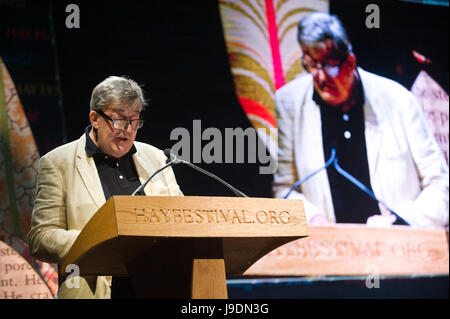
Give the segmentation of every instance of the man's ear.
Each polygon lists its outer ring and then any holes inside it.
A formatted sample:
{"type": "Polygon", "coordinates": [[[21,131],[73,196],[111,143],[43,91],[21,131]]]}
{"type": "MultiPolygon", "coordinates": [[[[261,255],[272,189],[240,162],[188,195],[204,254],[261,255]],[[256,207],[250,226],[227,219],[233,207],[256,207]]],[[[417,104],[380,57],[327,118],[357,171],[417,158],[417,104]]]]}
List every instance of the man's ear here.
{"type": "Polygon", "coordinates": [[[98,125],[99,115],[98,113],[94,111],[90,111],[89,115],[89,119],[91,124],[94,129],[98,129],[99,123],[98,125]]]}

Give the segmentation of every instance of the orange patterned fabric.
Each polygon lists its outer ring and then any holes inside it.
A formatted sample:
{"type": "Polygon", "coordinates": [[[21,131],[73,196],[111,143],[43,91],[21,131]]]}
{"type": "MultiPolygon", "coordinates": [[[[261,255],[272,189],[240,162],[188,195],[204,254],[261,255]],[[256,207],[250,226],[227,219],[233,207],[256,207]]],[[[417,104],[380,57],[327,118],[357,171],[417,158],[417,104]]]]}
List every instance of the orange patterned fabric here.
{"type": "MultiPolygon", "coordinates": [[[[5,155],[3,151],[0,154],[0,228],[10,233],[14,233],[24,239],[30,228],[31,216],[34,199],[34,194],[39,162],[39,155],[36,144],[14,84],[6,68],[5,64],[0,61],[2,70],[5,104],[8,116],[9,128],[9,143],[14,171],[13,176],[16,188],[15,191],[17,203],[18,216],[13,216],[10,207],[5,168],[5,155]],[[19,219],[20,235],[13,228],[13,218],[19,219]]],[[[2,140],[2,144],[5,144],[6,140],[2,140]]],[[[2,134],[2,139],[5,138],[2,134]]]]}
{"type": "Polygon", "coordinates": [[[28,247],[25,242],[26,236],[30,229],[31,217],[35,195],[36,180],[39,166],[39,153],[30,127],[12,79],[4,63],[0,57],[0,65],[3,84],[0,87],[4,89],[4,94],[0,94],[0,97],[4,96],[4,100],[0,102],[1,107],[6,109],[0,113],[0,121],[2,113],[8,115],[8,120],[1,123],[7,122],[9,127],[2,126],[0,161],[0,240],[4,241],[14,248],[21,255],[38,271],[55,294],[57,287],[57,273],[54,266],[34,260],[29,253],[28,247]],[[8,187],[8,182],[16,187],[12,192],[8,187]],[[11,164],[12,172],[7,172],[8,162],[11,164]],[[10,203],[10,198],[15,198],[15,203],[10,203]]]}

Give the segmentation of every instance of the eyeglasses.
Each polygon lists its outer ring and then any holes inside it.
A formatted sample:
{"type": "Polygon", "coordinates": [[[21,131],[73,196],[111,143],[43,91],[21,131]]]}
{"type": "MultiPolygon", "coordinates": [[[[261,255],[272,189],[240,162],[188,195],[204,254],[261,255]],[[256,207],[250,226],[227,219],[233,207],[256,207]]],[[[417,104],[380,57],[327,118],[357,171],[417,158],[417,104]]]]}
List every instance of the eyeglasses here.
{"type": "Polygon", "coordinates": [[[345,61],[342,62],[338,65],[333,65],[326,63],[318,63],[312,60],[308,61],[305,61],[304,57],[302,57],[301,62],[303,67],[306,71],[314,76],[318,74],[319,70],[321,70],[325,72],[328,76],[333,77],[337,77],[340,71],[340,69],[342,65],[345,61]]]}
{"type": "Polygon", "coordinates": [[[132,129],[136,130],[140,129],[143,125],[144,123],[144,119],[140,118],[140,119],[127,120],[129,119],[113,119],[100,110],[95,110],[95,112],[96,112],[105,118],[111,121],[112,123],[113,128],[119,130],[124,130],[127,128],[128,124],[130,125],[132,129]]]}

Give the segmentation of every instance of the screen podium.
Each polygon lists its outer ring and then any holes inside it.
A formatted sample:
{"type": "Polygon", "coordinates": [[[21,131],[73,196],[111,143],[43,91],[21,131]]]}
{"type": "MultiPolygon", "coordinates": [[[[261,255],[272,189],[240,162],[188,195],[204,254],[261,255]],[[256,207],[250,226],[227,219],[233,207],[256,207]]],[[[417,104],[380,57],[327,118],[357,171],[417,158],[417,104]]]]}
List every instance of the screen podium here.
{"type": "Polygon", "coordinates": [[[84,227],[59,269],[64,269],[71,264],[78,265],[81,275],[129,276],[138,298],[166,298],[227,299],[226,274],[242,274],[260,258],[276,248],[296,239],[308,236],[307,225],[302,200],[293,200],[258,198],[214,197],[113,196],[100,208],[84,227]]]}

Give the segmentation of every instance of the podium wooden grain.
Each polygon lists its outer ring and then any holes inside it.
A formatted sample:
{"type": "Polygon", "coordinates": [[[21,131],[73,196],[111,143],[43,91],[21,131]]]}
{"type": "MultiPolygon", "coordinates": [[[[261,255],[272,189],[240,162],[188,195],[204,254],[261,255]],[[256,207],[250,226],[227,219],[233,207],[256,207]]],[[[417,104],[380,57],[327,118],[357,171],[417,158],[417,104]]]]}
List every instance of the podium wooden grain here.
{"type": "Polygon", "coordinates": [[[300,241],[296,240],[286,244],[272,251],[252,265],[244,274],[251,276],[330,276],[367,275],[375,273],[382,275],[398,276],[411,275],[449,275],[449,257],[448,232],[442,229],[428,229],[404,226],[394,226],[383,228],[366,227],[360,224],[338,224],[325,227],[309,227],[309,237],[300,241]]]}
{"type": "Polygon", "coordinates": [[[81,275],[98,275],[129,276],[139,298],[211,298],[222,299],[227,298],[226,274],[241,274],[260,258],[281,245],[308,235],[306,221],[302,202],[298,200],[288,200],[261,198],[197,197],[175,197],[115,196],[107,201],[90,220],[81,232],[59,269],[65,269],[68,264],[78,264],[81,275]]]}

